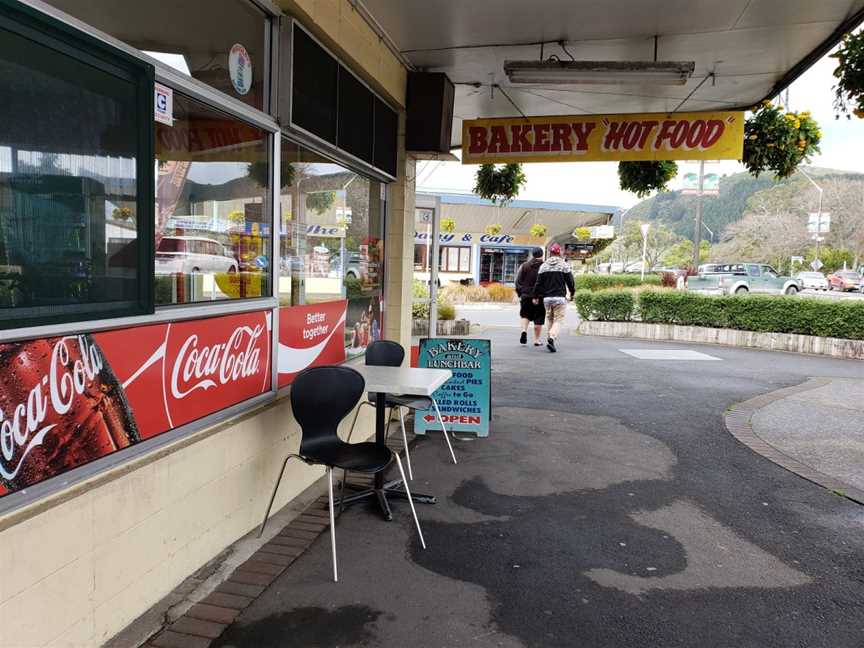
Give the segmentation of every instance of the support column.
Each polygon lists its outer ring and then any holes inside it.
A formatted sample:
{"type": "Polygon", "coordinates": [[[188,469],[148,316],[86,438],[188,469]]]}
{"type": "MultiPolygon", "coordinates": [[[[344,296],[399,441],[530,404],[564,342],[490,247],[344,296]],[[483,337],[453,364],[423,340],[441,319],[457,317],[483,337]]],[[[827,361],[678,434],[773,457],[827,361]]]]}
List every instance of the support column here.
{"type": "Polygon", "coordinates": [[[406,350],[406,365],[410,359],[411,333],[411,315],[415,214],[415,176],[416,166],[414,158],[405,153],[405,117],[404,112],[400,114],[397,167],[398,175],[396,181],[390,185],[385,238],[386,269],[384,338],[399,342],[406,350]]]}

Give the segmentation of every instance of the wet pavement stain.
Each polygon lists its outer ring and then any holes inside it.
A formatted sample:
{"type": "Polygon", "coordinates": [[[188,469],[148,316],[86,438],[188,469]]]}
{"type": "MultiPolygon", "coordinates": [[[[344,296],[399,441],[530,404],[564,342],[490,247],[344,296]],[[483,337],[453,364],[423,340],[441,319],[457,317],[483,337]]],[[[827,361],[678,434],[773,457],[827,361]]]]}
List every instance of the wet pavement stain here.
{"type": "Polygon", "coordinates": [[[341,646],[365,646],[376,642],[376,635],[372,629],[383,613],[362,605],[348,605],[333,609],[318,607],[300,607],[278,614],[268,616],[246,624],[235,624],[229,627],[223,635],[210,645],[214,648],[337,648],[341,646]]]}

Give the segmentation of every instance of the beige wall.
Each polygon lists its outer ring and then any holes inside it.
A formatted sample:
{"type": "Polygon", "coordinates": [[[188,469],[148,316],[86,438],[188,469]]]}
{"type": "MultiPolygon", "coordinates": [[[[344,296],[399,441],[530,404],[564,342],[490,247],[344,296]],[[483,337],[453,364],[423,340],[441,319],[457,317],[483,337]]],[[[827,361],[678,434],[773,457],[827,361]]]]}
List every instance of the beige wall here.
{"type": "Polygon", "coordinates": [[[415,213],[415,176],[416,164],[413,158],[406,155],[404,147],[405,123],[404,115],[400,117],[399,132],[399,154],[397,162],[398,175],[396,182],[390,185],[385,247],[386,260],[385,275],[385,307],[384,335],[386,339],[398,341],[406,350],[406,363],[408,358],[411,340],[411,311],[413,268],[415,213]]]}
{"type": "MultiPolygon", "coordinates": [[[[289,399],[283,399],[199,433],[58,495],[53,506],[49,500],[35,503],[40,513],[24,510],[0,518],[0,646],[95,646],[103,643],[171,591],[182,580],[259,524],[282,460],[299,446],[299,431],[291,416],[289,399]]],[[[323,469],[292,460],[283,480],[274,512],[323,475],[323,469]]],[[[357,428],[369,435],[373,429],[372,408],[363,408],[357,428]]]]}

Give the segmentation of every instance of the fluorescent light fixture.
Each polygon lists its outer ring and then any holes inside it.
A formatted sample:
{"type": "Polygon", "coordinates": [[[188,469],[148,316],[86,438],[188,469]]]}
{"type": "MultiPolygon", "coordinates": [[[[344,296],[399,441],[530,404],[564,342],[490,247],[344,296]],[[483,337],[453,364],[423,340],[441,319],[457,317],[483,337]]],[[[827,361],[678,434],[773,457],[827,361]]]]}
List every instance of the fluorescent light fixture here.
{"type": "Polygon", "coordinates": [[[694,72],[696,62],[690,61],[568,61],[549,60],[545,61],[505,61],[504,70],[511,83],[540,84],[584,84],[617,85],[684,85],[694,72]]]}

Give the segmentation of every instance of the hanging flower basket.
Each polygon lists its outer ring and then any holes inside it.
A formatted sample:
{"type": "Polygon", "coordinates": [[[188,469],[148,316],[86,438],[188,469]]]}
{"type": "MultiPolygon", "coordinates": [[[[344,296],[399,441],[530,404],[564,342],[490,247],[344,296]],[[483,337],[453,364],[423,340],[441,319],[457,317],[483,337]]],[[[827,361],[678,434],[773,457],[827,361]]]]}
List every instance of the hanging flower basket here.
{"type": "Polygon", "coordinates": [[[440,221],[440,228],[443,233],[450,233],[454,232],[456,227],[455,220],[448,218],[442,218],[440,221]]]}
{"type": "Polygon", "coordinates": [[[779,180],[791,176],[802,162],[809,161],[810,156],[818,152],[821,135],[817,122],[811,117],[809,112],[783,112],[783,108],[766,101],[759,105],[745,122],[743,158],[742,163],[755,178],[765,171],[772,171],[779,180]]]}
{"type": "Polygon", "coordinates": [[[573,232],[573,237],[578,240],[587,240],[591,238],[591,232],[588,228],[584,227],[577,227],[573,232]]]}
{"type": "Polygon", "coordinates": [[[482,164],[476,173],[475,180],[474,193],[483,198],[491,201],[499,206],[504,206],[514,200],[527,181],[521,164],[511,163],[499,168],[492,164],[482,164]]]}
{"type": "Polygon", "coordinates": [[[540,224],[533,224],[530,229],[530,233],[531,237],[541,239],[546,237],[548,230],[547,226],[540,224]]]}
{"type": "Polygon", "coordinates": [[[492,236],[499,235],[502,229],[502,224],[489,224],[485,229],[485,234],[492,236]]]}
{"type": "Polygon", "coordinates": [[[833,88],[835,94],[834,105],[838,112],[846,114],[848,119],[850,112],[859,118],[864,118],[864,33],[859,32],[854,34],[848,33],[843,37],[838,51],[829,56],[837,59],[837,66],[833,73],[837,81],[833,88]]]}
{"type": "Polygon", "coordinates": [[[671,161],[641,161],[631,162],[623,161],[618,164],[618,172],[621,189],[635,193],[637,197],[642,198],[656,191],[666,191],[668,183],[677,175],[678,168],[676,163],[671,161]]]}

